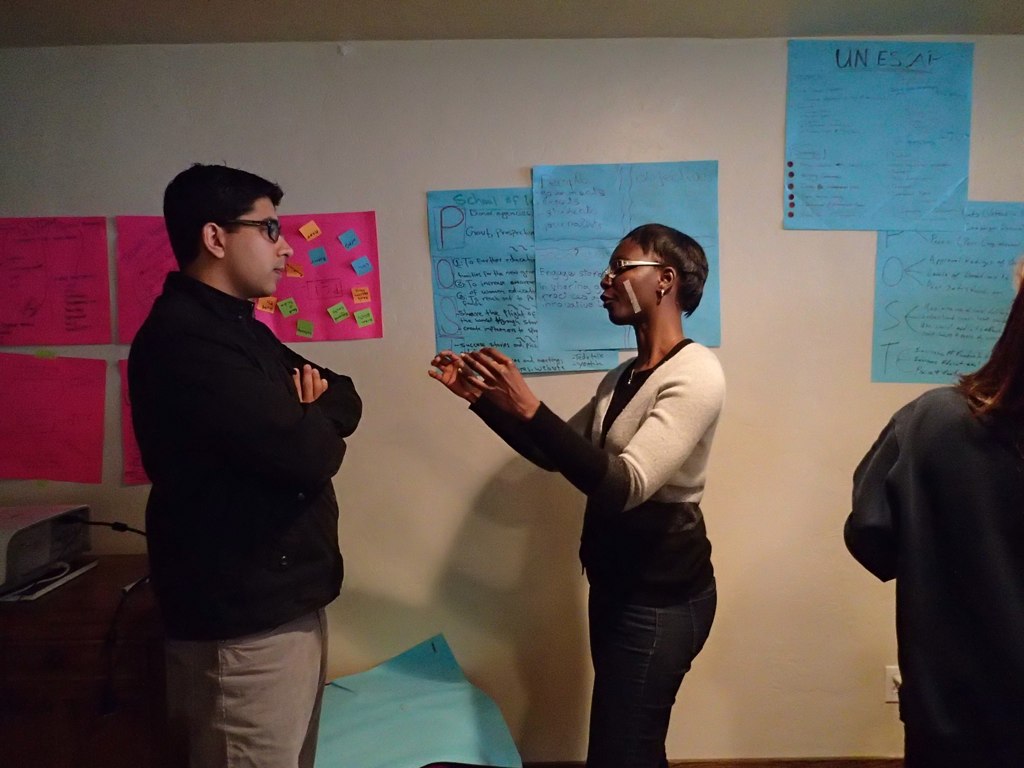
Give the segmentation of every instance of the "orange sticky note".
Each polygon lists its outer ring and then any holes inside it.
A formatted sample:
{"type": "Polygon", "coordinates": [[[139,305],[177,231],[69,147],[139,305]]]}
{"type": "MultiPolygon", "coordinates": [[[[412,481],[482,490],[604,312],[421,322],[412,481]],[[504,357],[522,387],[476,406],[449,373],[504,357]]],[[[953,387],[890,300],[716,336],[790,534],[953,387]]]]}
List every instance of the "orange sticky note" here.
{"type": "Polygon", "coordinates": [[[303,277],[304,273],[300,265],[289,262],[286,264],[285,277],[303,277]]]}
{"type": "Polygon", "coordinates": [[[371,295],[369,287],[358,286],[352,288],[352,295],[355,303],[367,303],[371,301],[371,295]]]}
{"type": "Polygon", "coordinates": [[[305,239],[306,241],[310,241],[321,235],[321,231],[317,224],[311,219],[310,221],[300,227],[299,226],[299,231],[305,239]]]}
{"type": "Polygon", "coordinates": [[[274,313],[277,305],[277,297],[270,296],[258,298],[255,305],[257,310],[269,313],[274,313]]]}

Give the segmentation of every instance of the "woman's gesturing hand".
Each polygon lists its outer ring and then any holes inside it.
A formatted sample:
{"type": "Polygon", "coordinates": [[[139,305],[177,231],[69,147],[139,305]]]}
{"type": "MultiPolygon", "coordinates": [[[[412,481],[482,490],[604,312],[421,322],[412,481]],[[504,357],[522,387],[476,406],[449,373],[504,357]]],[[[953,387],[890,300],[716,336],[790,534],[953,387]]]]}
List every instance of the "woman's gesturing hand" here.
{"type": "Polygon", "coordinates": [[[532,419],[540,405],[540,401],[530,389],[514,361],[498,350],[491,347],[485,347],[473,352],[466,353],[461,357],[466,366],[461,373],[461,377],[468,380],[470,386],[477,388],[480,392],[497,406],[524,421],[532,419]]]}
{"type": "Polygon", "coordinates": [[[456,395],[472,403],[480,396],[480,389],[474,386],[474,379],[462,372],[464,368],[464,363],[461,356],[449,350],[441,350],[431,361],[432,369],[428,371],[428,375],[440,382],[456,395]]]}

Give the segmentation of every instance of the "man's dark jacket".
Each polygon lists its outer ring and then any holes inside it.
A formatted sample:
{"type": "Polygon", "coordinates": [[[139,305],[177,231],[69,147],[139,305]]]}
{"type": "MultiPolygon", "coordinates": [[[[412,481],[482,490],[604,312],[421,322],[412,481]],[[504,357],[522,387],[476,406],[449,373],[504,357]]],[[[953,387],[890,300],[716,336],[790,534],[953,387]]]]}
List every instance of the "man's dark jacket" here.
{"type": "Polygon", "coordinates": [[[309,362],[283,345],[253,314],[253,303],[229,296],[183,274],[172,272],[131,347],[128,374],[133,424],[145,468],[153,484],[147,505],[146,520],[152,581],[170,639],[205,640],[233,638],[273,628],[326,605],[338,595],[344,570],[337,537],[338,509],[332,482],[345,453],[344,439],[354,431],[361,415],[361,402],[349,378],[317,366],[329,389],[312,404],[300,404],[291,373],[309,362]]]}

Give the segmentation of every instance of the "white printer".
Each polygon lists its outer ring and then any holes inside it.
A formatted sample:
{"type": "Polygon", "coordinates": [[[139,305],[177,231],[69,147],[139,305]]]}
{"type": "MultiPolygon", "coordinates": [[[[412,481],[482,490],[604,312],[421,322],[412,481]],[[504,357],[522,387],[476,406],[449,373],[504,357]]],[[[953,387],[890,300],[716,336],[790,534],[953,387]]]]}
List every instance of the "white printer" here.
{"type": "Polygon", "coordinates": [[[21,588],[42,576],[61,563],[67,563],[83,554],[90,548],[89,521],[89,507],[85,505],[0,507],[0,594],[21,588]]]}

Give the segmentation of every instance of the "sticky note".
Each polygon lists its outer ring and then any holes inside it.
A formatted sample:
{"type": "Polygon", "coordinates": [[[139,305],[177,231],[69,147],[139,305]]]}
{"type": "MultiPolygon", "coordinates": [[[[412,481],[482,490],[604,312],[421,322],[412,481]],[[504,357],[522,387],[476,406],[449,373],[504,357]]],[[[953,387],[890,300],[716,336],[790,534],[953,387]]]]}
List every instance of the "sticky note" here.
{"type": "Polygon", "coordinates": [[[358,275],[363,275],[373,271],[373,266],[368,257],[362,256],[352,262],[351,266],[358,275]]]}
{"type": "Polygon", "coordinates": [[[359,237],[354,230],[351,229],[338,236],[338,239],[347,250],[350,250],[360,243],[359,237]]]}
{"type": "Polygon", "coordinates": [[[350,313],[343,301],[327,308],[327,311],[335,323],[339,322],[349,317],[350,313]]]}
{"type": "Polygon", "coordinates": [[[303,277],[304,273],[302,268],[300,265],[289,262],[286,265],[285,277],[303,277]]]}
{"type": "Polygon", "coordinates": [[[371,295],[369,287],[357,286],[352,288],[351,292],[355,303],[367,303],[371,301],[371,295]]]}
{"type": "Polygon", "coordinates": [[[373,309],[367,308],[358,311],[354,313],[354,317],[359,327],[364,327],[371,325],[375,322],[372,310],[373,309]]]}
{"type": "Polygon", "coordinates": [[[296,335],[307,338],[313,338],[314,324],[308,320],[298,320],[296,327],[296,335]]]}
{"type": "Polygon", "coordinates": [[[310,221],[300,227],[299,226],[299,231],[307,242],[312,240],[321,235],[321,231],[317,224],[312,219],[310,221]]]}
{"type": "Polygon", "coordinates": [[[327,254],[325,248],[321,247],[317,247],[310,250],[308,254],[310,261],[313,265],[318,266],[327,263],[327,254]]]}
{"type": "Polygon", "coordinates": [[[285,317],[296,314],[298,311],[298,306],[294,298],[290,297],[289,298],[277,301],[277,307],[285,317]]]}
{"type": "Polygon", "coordinates": [[[273,313],[277,305],[277,298],[272,296],[262,297],[257,299],[255,306],[257,310],[269,313],[273,313]]]}

